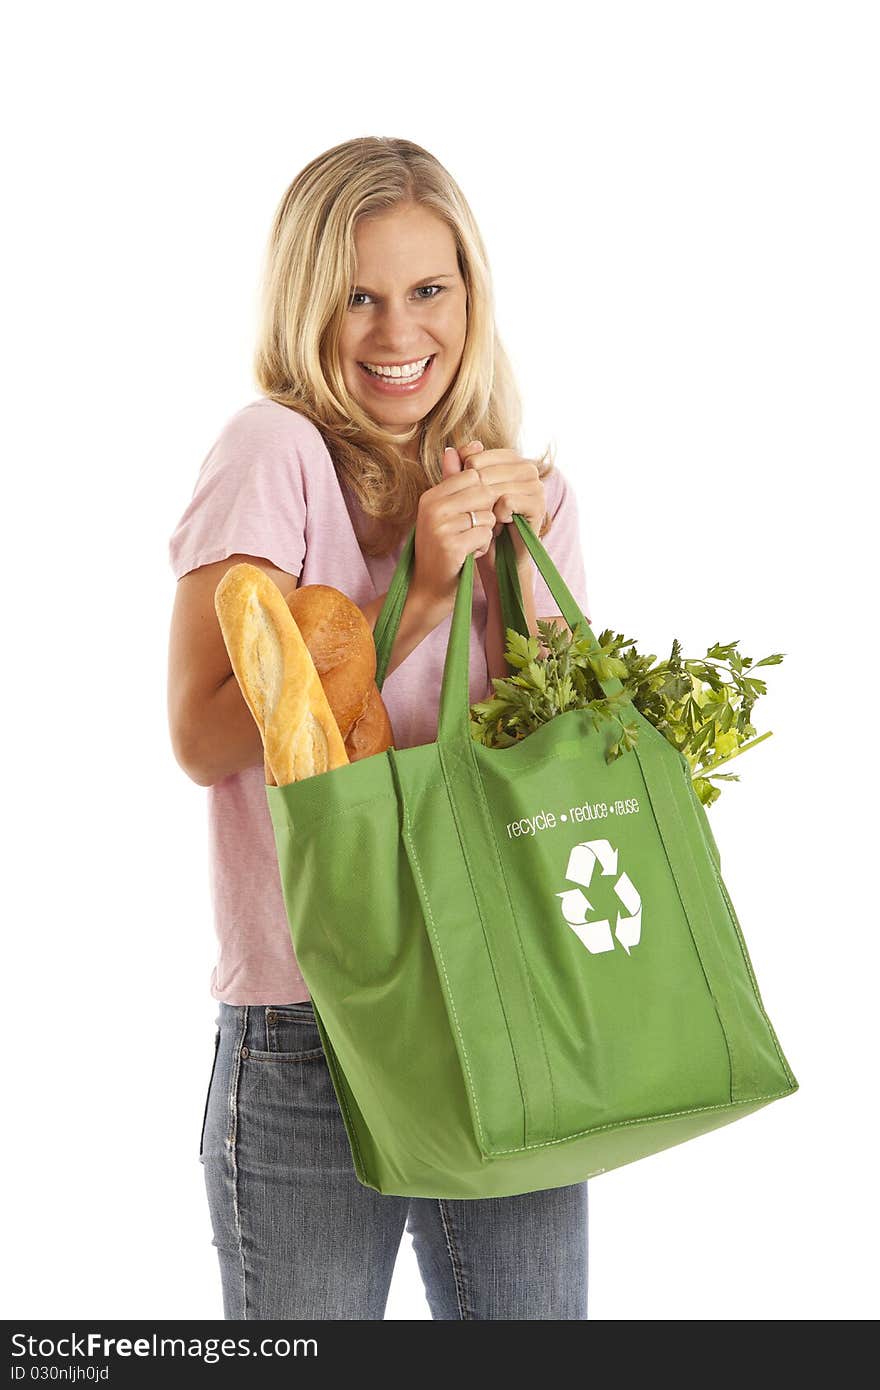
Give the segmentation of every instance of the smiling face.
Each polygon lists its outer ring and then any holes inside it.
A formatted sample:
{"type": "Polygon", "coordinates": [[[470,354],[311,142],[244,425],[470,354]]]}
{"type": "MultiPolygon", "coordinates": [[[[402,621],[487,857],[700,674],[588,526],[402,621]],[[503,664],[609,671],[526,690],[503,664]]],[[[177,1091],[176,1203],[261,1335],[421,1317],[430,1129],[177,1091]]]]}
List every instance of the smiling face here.
{"type": "MultiPolygon", "coordinates": [[[[424,418],[444,394],[455,376],[462,355],[466,330],[466,288],[457,263],[455,239],[448,225],[424,206],[405,205],[384,214],[362,218],[355,230],[357,284],[353,286],[339,347],[342,372],[348,390],[372,419],[395,434],[424,418]]],[[[413,457],[417,456],[415,445],[409,445],[413,457]]]]}

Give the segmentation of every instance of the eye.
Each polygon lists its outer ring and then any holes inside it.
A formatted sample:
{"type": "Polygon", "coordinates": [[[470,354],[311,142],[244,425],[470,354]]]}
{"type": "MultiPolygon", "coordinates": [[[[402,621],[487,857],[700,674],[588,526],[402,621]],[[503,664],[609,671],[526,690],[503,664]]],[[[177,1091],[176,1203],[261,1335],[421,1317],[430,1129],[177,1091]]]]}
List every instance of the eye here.
{"type": "MultiPolygon", "coordinates": [[[[417,287],[416,294],[423,302],[432,300],[436,298],[445,291],[447,287],[437,284],[417,287]],[[437,294],[428,294],[427,291],[437,291],[437,294]],[[422,291],[426,292],[423,296],[422,291]]],[[[355,302],[371,298],[368,292],[353,292],[350,296],[348,303],[349,308],[363,307],[362,304],[355,302]]]]}

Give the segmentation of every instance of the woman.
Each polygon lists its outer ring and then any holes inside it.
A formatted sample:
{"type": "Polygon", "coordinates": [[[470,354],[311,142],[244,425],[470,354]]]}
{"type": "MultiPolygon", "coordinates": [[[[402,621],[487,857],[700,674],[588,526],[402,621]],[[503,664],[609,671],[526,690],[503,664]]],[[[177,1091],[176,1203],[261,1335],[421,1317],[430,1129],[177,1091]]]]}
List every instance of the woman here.
{"type": "MultiPolygon", "coordinates": [[[[436,739],[439,694],[459,571],[470,552],[476,568],[470,663],[472,701],[491,695],[491,677],[507,674],[494,561],[494,538],[518,510],[540,536],[585,614],[587,608],[574,495],[553,465],[521,457],[515,443],[521,418],[512,373],[494,328],[490,278],[480,234],[460,189],[430,153],[406,140],[368,138],[349,141],[315,158],[295,179],[279,204],[268,244],[255,370],[261,396],[230,418],[203,463],[192,498],[169,542],[177,585],[169,656],[169,717],[175,757],[191,779],[208,790],[213,902],[219,952],[210,987],[220,1009],[200,1146],[227,1319],[381,1319],[403,1230],[410,1231],[434,1319],[585,1319],[588,1250],[586,1184],[496,1199],[439,1200],[382,1195],[359,1184],[305,984],[293,954],[267,804],[261,738],[232,671],[212,604],[225,569],[242,560],[263,567],[285,595],[300,582],[341,588],[375,625],[405,538],[415,525],[414,575],[382,690],[399,749],[436,739]]],[[[534,633],[537,615],[562,619],[515,526],[511,527],[527,618],[534,633]]]]}

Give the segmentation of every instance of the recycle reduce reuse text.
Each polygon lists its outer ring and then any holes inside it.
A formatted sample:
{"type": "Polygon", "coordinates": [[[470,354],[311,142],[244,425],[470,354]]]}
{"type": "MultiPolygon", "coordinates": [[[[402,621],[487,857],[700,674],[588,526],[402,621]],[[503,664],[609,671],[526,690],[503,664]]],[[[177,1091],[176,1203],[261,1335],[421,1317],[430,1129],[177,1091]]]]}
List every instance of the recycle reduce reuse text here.
{"type": "Polygon", "coordinates": [[[553,829],[559,824],[572,822],[577,823],[602,820],[611,816],[637,814],[640,808],[638,798],[628,798],[609,803],[605,802],[586,803],[569,807],[567,811],[556,814],[552,811],[543,809],[533,816],[526,817],[507,823],[506,830],[509,839],[514,839],[553,829]]]}

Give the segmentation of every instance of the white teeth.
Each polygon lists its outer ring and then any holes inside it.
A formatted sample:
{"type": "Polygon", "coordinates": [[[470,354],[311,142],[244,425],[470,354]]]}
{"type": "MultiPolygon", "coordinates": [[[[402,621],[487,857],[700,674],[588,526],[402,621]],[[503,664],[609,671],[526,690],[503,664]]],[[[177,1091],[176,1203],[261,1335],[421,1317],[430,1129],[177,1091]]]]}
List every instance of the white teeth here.
{"type": "Polygon", "coordinates": [[[403,367],[398,366],[390,367],[365,363],[360,363],[372,374],[385,377],[396,378],[414,379],[422,374],[430,360],[430,356],[403,367]]]}

